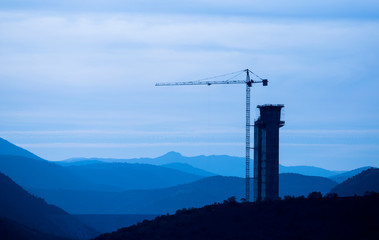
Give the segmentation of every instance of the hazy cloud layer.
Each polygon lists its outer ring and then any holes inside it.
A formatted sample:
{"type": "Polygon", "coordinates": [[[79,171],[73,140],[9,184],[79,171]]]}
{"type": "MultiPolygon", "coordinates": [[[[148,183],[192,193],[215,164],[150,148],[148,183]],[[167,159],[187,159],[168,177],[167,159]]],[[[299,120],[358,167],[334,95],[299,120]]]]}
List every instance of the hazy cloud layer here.
{"type": "Polygon", "coordinates": [[[271,81],[268,88],[253,87],[252,104],[285,103],[284,119],[287,123],[282,132],[281,162],[288,164],[306,164],[338,169],[360,166],[364,163],[378,166],[379,151],[377,147],[379,123],[378,103],[379,75],[379,33],[378,4],[374,1],[319,1],[310,2],[294,1],[277,1],[274,5],[260,1],[185,1],[140,1],[136,3],[127,1],[3,1],[0,16],[0,98],[1,136],[24,146],[46,158],[55,160],[75,156],[131,157],[156,156],[174,149],[188,155],[207,154],[226,154],[244,156],[244,86],[202,86],[167,88],[154,87],[155,82],[188,81],[249,68],[271,81]],[[97,146],[109,146],[108,150],[99,151],[97,146]],[[351,145],[364,146],[352,149],[351,145]],[[336,154],[330,153],[335,148],[336,154]]]}

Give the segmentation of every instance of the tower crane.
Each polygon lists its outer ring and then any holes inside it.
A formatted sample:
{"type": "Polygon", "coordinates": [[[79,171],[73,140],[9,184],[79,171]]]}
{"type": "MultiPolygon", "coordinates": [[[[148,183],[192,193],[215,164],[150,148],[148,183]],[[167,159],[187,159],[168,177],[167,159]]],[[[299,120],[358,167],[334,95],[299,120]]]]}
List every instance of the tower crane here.
{"type": "MultiPolygon", "coordinates": [[[[216,84],[246,84],[246,164],[245,187],[245,199],[248,203],[250,200],[250,149],[251,151],[250,142],[250,127],[252,126],[250,123],[250,89],[254,83],[262,83],[264,87],[268,85],[268,80],[261,78],[253,72],[247,69],[237,72],[231,74],[239,73],[239,76],[242,72],[246,72],[246,80],[235,80],[231,79],[222,81],[209,80],[213,78],[209,78],[197,81],[179,82],[168,82],[156,83],[156,86],[168,86],[191,85],[208,85],[208,86],[216,84]],[[250,78],[250,73],[256,76],[260,80],[256,81],[250,78]]],[[[230,74],[221,75],[222,77],[230,74]]],[[[216,76],[215,78],[220,76],[216,76]]]]}

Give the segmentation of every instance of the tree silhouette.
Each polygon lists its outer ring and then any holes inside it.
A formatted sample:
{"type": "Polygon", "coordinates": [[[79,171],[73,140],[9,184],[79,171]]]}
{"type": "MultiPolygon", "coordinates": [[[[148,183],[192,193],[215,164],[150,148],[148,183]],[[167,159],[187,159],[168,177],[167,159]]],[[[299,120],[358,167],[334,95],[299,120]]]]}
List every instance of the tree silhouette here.
{"type": "Polygon", "coordinates": [[[311,192],[308,196],[309,199],[321,199],[322,197],[322,196],[321,192],[314,191],[316,192],[311,192]]]}

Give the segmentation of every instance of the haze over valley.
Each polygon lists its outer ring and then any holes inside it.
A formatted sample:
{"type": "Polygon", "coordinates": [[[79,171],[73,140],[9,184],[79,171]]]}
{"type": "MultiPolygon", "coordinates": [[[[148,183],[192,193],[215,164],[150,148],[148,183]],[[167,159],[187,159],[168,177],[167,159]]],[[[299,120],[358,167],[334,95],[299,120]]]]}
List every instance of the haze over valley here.
{"type": "MultiPolygon", "coordinates": [[[[146,219],[153,219],[157,216],[176,213],[178,209],[200,208],[215,203],[221,203],[232,197],[239,201],[244,198],[244,178],[233,176],[238,166],[243,164],[243,158],[224,156],[209,156],[185,157],[178,153],[170,152],[156,159],[143,158],[139,159],[141,163],[136,163],[136,159],[113,160],[109,159],[71,159],[60,162],[53,162],[45,160],[24,149],[20,148],[5,140],[0,138],[0,171],[3,175],[2,190],[9,193],[1,195],[17,199],[12,206],[1,204],[4,210],[0,212],[1,217],[27,226],[38,230],[40,237],[47,235],[47,239],[52,239],[61,236],[78,239],[85,239],[89,236],[94,236],[98,233],[110,232],[146,219]],[[48,230],[39,227],[39,223],[32,220],[38,216],[31,215],[27,218],[23,217],[28,208],[35,203],[46,207],[55,209],[53,213],[49,210],[37,210],[42,207],[34,208],[39,217],[55,218],[59,216],[60,221],[67,221],[75,224],[75,228],[66,226],[59,230],[50,226],[48,230]],[[211,166],[219,162],[236,168],[231,167],[229,172],[224,170],[225,175],[220,174],[218,166],[213,168],[211,166]],[[26,210],[19,208],[16,204],[22,204],[26,210]],[[17,210],[18,214],[13,214],[11,209],[17,210]],[[37,211],[48,211],[43,214],[37,211]],[[82,221],[81,225],[74,221],[82,221]],[[26,197],[19,197],[21,193],[26,197]],[[14,192],[15,196],[9,195],[14,192]],[[55,205],[50,207],[46,204],[55,205]],[[202,165],[206,170],[200,168],[202,165]]],[[[289,167],[281,166],[281,173],[279,177],[280,190],[279,194],[281,198],[307,196],[313,192],[319,192],[323,195],[334,193],[344,196],[364,195],[368,192],[378,192],[379,170],[367,167],[344,172],[327,170],[309,166],[289,167]],[[337,179],[341,184],[332,179],[337,179]]],[[[62,222],[57,225],[62,226],[62,222]]]]}

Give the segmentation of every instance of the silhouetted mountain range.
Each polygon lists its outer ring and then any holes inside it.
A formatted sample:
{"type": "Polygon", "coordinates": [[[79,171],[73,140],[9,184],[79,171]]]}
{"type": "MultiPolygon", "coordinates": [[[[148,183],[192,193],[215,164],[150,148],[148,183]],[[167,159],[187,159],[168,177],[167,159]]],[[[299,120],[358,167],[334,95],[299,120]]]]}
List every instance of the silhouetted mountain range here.
{"type": "Polygon", "coordinates": [[[379,169],[377,168],[371,168],[361,172],[361,173],[352,177],[348,179],[331,190],[331,192],[336,193],[340,196],[351,196],[358,195],[362,196],[367,192],[371,192],[371,191],[379,193],[379,169]]]}
{"type": "Polygon", "coordinates": [[[26,226],[31,232],[34,228],[38,237],[40,231],[41,232],[46,234],[75,239],[86,239],[95,236],[96,232],[92,229],[82,223],[75,218],[56,206],[49,205],[42,199],[34,197],[15,183],[8,177],[1,173],[0,174],[0,217],[12,220],[11,221],[3,220],[2,223],[12,227],[14,230],[21,231],[26,231],[26,234],[29,234],[26,226]],[[21,225],[14,224],[10,221],[16,222],[21,225]],[[24,224],[24,227],[19,226],[24,224]]]}
{"type": "Polygon", "coordinates": [[[343,171],[332,171],[321,168],[310,166],[287,166],[279,165],[279,172],[282,173],[296,173],[309,176],[317,176],[330,178],[331,177],[345,172],[343,171]]]}
{"type": "Polygon", "coordinates": [[[234,195],[242,197],[244,189],[243,179],[234,177],[223,177],[219,176],[202,179],[195,182],[168,188],[145,190],[133,190],[116,193],[116,192],[75,191],[48,190],[30,189],[33,193],[46,199],[50,202],[58,205],[70,213],[88,214],[93,213],[110,214],[114,213],[121,214],[160,214],[168,212],[175,212],[178,208],[189,207],[199,207],[213,202],[222,201],[227,198],[234,195]]]}
{"type": "Polygon", "coordinates": [[[212,173],[216,175],[229,176],[238,176],[243,177],[245,172],[244,165],[246,159],[239,157],[233,157],[225,155],[220,155],[187,157],[183,156],[179,153],[175,152],[170,152],[162,156],[155,158],[146,158],[124,159],[113,159],[88,158],[90,159],[82,158],[74,158],[63,161],[66,162],[72,162],[85,161],[89,160],[91,161],[116,162],[141,163],[147,164],[158,165],[162,165],[176,163],[183,163],[188,164],[196,168],[212,173]]]}
{"type": "MultiPolygon", "coordinates": [[[[122,214],[162,214],[167,212],[172,213],[181,208],[199,207],[216,202],[221,202],[229,197],[234,196],[238,199],[245,197],[245,182],[244,178],[215,176],[201,179],[195,182],[168,188],[147,190],[139,190],[125,191],[120,193],[112,192],[75,191],[28,189],[33,193],[46,199],[47,201],[59,206],[71,213],[98,213],[108,214],[113,213],[122,214]]],[[[315,191],[319,191],[324,194],[328,193],[336,184],[336,183],[326,178],[309,176],[305,176],[297,174],[280,174],[280,196],[288,195],[293,196],[307,195],[311,192],[315,191]]],[[[251,196],[253,196],[253,192],[251,188],[251,196]]]]}
{"type": "Polygon", "coordinates": [[[379,196],[367,197],[307,199],[294,199],[278,201],[255,203],[236,203],[231,199],[220,205],[211,205],[198,209],[180,210],[174,215],[165,215],[158,217],[151,221],[145,221],[134,226],[120,229],[116,232],[99,236],[96,240],[119,240],[123,239],[134,240],[140,239],[169,240],[175,240],[179,239],[186,240],[206,240],[210,239],[229,240],[263,239],[268,240],[290,240],[294,239],[309,240],[323,239],[328,240],[342,239],[347,240],[358,239],[375,240],[379,239],[379,196]]]}
{"type": "MultiPolygon", "coordinates": [[[[155,165],[160,165],[164,167],[173,169],[193,175],[201,176],[205,177],[214,175],[235,176],[244,177],[245,172],[244,165],[245,159],[241,157],[237,157],[221,155],[186,157],[176,152],[170,152],[162,156],[155,158],[116,159],[102,158],[74,158],[54,163],[63,166],[74,166],[93,165],[105,163],[131,163],[155,165]]],[[[341,182],[349,177],[357,174],[361,171],[368,167],[356,169],[351,171],[332,171],[316,167],[308,166],[284,166],[280,165],[279,168],[280,173],[296,173],[304,175],[328,177],[338,182],[341,182]]],[[[0,138],[0,155],[4,155],[21,156],[31,158],[41,159],[41,158],[0,138]]],[[[110,186],[105,187],[104,190],[109,189],[110,186]]]]}
{"type": "Polygon", "coordinates": [[[30,158],[15,156],[0,155],[0,171],[11,177],[16,182],[24,187],[31,187],[51,189],[75,189],[80,190],[90,189],[95,190],[99,189],[108,190],[113,188],[107,186],[103,186],[94,184],[81,177],[76,175],[66,168],[45,160],[38,160],[30,158]]]}
{"type": "Polygon", "coordinates": [[[201,176],[191,174],[169,168],[145,164],[113,163],[95,163],[71,166],[63,167],[52,162],[47,161],[15,156],[8,156],[0,155],[0,171],[5,173],[22,186],[33,188],[52,189],[86,190],[107,191],[120,191],[134,189],[162,188],[195,181],[201,178],[201,176]]]}
{"type": "Polygon", "coordinates": [[[161,166],[178,170],[184,172],[191,173],[189,174],[194,174],[200,176],[206,177],[215,176],[216,174],[194,167],[188,164],[184,163],[179,163],[175,162],[177,163],[172,163],[161,165],[161,166]]]}
{"type": "MultiPolygon", "coordinates": [[[[176,152],[170,152],[162,156],[155,158],[145,158],[123,159],[99,158],[72,158],[58,163],[62,165],[80,165],[97,162],[116,162],[139,163],[158,165],[175,168],[175,169],[194,174],[203,176],[207,176],[198,171],[198,170],[194,171],[190,168],[186,167],[180,164],[185,164],[190,166],[201,171],[205,171],[209,174],[227,176],[231,176],[244,177],[245,171],[245,158],[241,157],[236,157],[224,155],[219,155],[186,157],[176,152]]],[[[296,173],[309,176],[318,176],[332,178],[336,176],[339,183],[347,178],[359,173],[354,171],[333,171],[311,166],[287,166],[279,165],[279,173],[296,173]]]]}
{"type": "MultiPolygon", "coordinates": [[[[114,213],[157,214],[174,211],[178,208],[189,207],[198,207],[215,202],[222,201],[231,196],[236,196],[238,200],[244,196],[244,179],[236,177],[213,177],[201,179],[205,176],[213,174],[195,166],[201,166],[207,169],[232,173],[244,169],[244,158],[225,156],[207,156],[185,157],[175,152],[171,152],[160,157],[152,159],[146,158],[124,160],[129,162],[111,162],[121,160],[109,159],[72,159],[58,164],[40,159],[18,156],[0,155],[0,171],[4,172],[17,182],[36,195],[44,198],[50,203],[56,204],[71,213],[114,213]],[[151,165],[146,163],[166,164],[162,166],[151,165]],[[188,162],[195,165],[193,168],[188,162]],[[143,163],[130,163],[134,161],[143,163]]],[[[306,176],[298,174],[280,174],[280,196],[289,195],[293,196],[306,195],[313,191],[319,191],[325,194],[337,184],[327,178],[306,176]]],[[[282,167],[282,171],[315,172],[328,176],[334,172],[318,168],[310,167],[282,167]]],[[[13,144],[3,140],[0,145],[8,146],[13,144]]],[[[352,171],[343,174],[344,178],[356,172],[352,171]]],[[[18,149],[21,155],[26,152],[16,147],[11,148],[18,149]]],[[[12,154],[18,154],[17,150],[12,154]]]]}
{"type": "MultiPolygon", "coordinates": [[[[167,167],[144,164],[118,163],[108,163],[97,161],[94,162],[61,166],[54,162],[50,162],[39,158],[24,157],[26,151],[4,140],[0,142],[0,150],[10,147],[14,155],[1,155],[4,152],[0,151],[0,172],[6,174],[19,184],[25,187],[31,188],[46,189],[87,190],[85,191],[121,191],[133,189],[143,189],[162,188],[195,181],[203,177],[197,175],[177,170],[173,166],[167,167]]],[[[190,167],[185,168],[190,170],[190,167]]]]}
{"type": "Polygon", "coordinates": [[[197,175],[191,174],[166,167],[156,166],[148,164],[113,163],[106,163],[97,163],[82,165],[70,166],[64,167],[72,173],[98,185],[105,185],[114,186],[122,190],[141,189],[163,188],[185,183],[193,182],[203,177],[197,175]]]}

